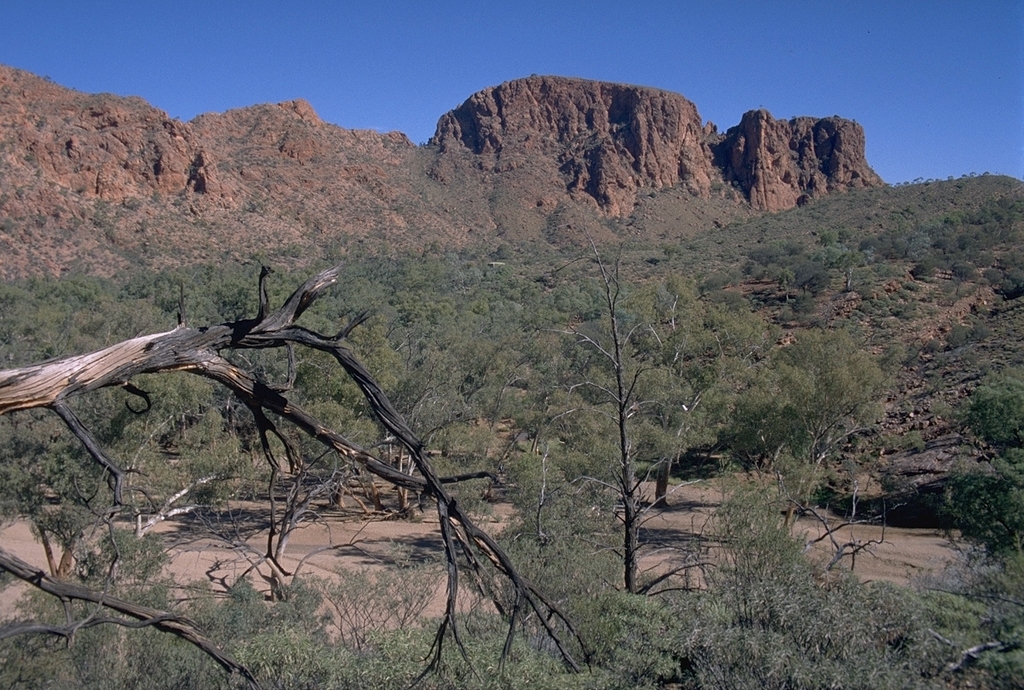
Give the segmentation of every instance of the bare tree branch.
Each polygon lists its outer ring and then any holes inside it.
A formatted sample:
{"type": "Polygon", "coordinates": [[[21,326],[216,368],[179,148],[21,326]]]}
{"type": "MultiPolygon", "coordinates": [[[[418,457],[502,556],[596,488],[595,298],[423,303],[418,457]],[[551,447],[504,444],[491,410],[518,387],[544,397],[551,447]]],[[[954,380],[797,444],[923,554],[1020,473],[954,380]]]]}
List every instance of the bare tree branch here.
{"type": "Polygon", "coordinates": [[[948,672],[955,672],[978,660],[981,654],[986,651],[997,651],[999,652],[1011,650],[1015,645],[1005,643],[1000,641],[990,641],[990,642],[979,644],[962,651],[960,659],[947,665],[945,669],[948,672]]]}
{"type": "MultiPolygon", "coordinates": [[[[170,633],[196,646],[230,673],[239,673],[246,679],[251,688],[258,689],[260,684],[249,671],[200,633],[193,623],[177,615],[143,606],[80,586],[51,579],[42,571],[0,548],[0,568],[39,589],[63,600],[78,600],[94,603],[135,619],[145,625],[170,633]]],[[[53,634],[63,634],[58,628],[36,624],[17,624],[12,631],[0,628],[0,637],[26,632],[47,632],[53,634]]],[[[113,621],[100,619],[90,625],[113,621]]]]}
{"type": "MultiPolygon", "coordinates": [[[[414,433],[369,372],[342,341],[366,315],[358,315],[332,338],[294,324],[324,290],[339,282],[340,264],[312,277],[292,293],[281,308],[271,313],[266,286],[269,269],[260,271],[260,306],[256,318],[193,329],[180,324],[175,330],[130,339],[95,352],[0,372],[0,414],[34,408],[49,408],[58,414],[96,461],[109,473],[116,506],[121,505],[124,471],[103,450],[70,409],[68,399],[109,386],[131,386],[131,377],[150,373],[185,372],[211,379],[225,386],[253,412],[263,449],[271,465],[272,482],[281,468],[274,457],[267,434],[276,436],[284,445],[291,469],[295,471],[302,458],[266,413],[273,413],[316,441],[395,486],[424,492],[436,501],[448,575],[447,602],[444,618],[438,629],[432,661],[427,670],[433,669],[440,660],[441,646],[449,632],[465,655],[456,620],[460,555],[477,571],[476,552],[484,556],[512,585],[516,593],[516,610],[523,600],[534,610],[570,668],[580,669],[552,621],[559,621],[585,652],[586,647],[565,614],[520,575],[499,545],[473,522],[444,486],[469,477],[439,478],[428,461],[422,440],[414,433]],[[359,387],[380,424],[407,450],[420,477],[399,471],[335,431],[286,397],[286,388],[259,381],[253,374],[231,363],[221,353],[226,350],[285,348],[290,352],[297,344],[330,354],[359,387]]],[[[274,550],[268,547],[267,557],[278,569],[274,550]]],[[[294,376],[289,364],[289,385],[294,376]]],[[[514,610],[511,625],[517,623],[514,610]]]]}

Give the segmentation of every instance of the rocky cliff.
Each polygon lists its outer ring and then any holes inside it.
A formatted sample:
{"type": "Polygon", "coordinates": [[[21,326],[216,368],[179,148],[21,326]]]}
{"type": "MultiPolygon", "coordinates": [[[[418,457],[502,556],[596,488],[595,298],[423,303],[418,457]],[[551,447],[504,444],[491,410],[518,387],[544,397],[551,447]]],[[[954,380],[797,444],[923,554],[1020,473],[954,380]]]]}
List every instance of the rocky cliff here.
{"type": "Polygon", "coordinates": [[[775,120],[765,109],[746,113],[738,126],[731,128],[715,146],[716,159],[725,181],[738,183],[754,207],[769,211],[783,210],[804,203],[814,196],[847,189],[882,185],[884,181],[868,166],[865,156],[865,139],[863,128],[857,123],[837,117],[818,119],[802,117],[786,121],[775,120]]]}
{"type": "Polygon", "coordinates": [[[534,76],[482,90],[441,118],[431,143],[445,153],[461,146],[479,157],[484,170],[500,172],[521,167],[527,159],[540,175],[558,169],[568,192],[575,197],[590,196],[608,215],[621,216],[631,212],[639,190],[680,186],[706,199],[716,182],[736,183],[754,208],[770,211],[785,209],[814,196],[848,188],[883,184],[864,159],[864,132],[858,124],[840,118],[776,120],[764,110],[745,113],[740,124],[721,136],[713,124],[703,122],[694,104],[678,94],[650,88],[557,77],[534,76]]]}
{"type": "Polygon", "coordinates": [[[182,122],[137,98],[78,93],[20,70],[0,66],[0,277],[78,269],[110,273],[137,261],[160,264],[244,256],[272,251],[299,258],[324,252],[324,245],[417,246],[432,242],[451,247],[525,241],[562,242],[576,223],[609,218],[626,219],[656,190],[668,190],[658,238],[756,211],[785,209],[821,194],[881,182],[864,161],[864,133],[857,124],[838,118],[777,121],[764,111],[750,113],[724,135],[703,122],[694,104],[677,94],[656,89],[558,77],[529,77],[481,91],[441,118],[431,142],[418,148],[404,134],[349,130],[322,121],[305,100],[254,106],[182,122]]]}
{"type": "Polygon", "coordinates": [[[20,70],[0,66],[0,279],[38,271],[97,270],[108,273],[137,260],[169,263],[283,250],[298,257],[314,246],[336,241],[377,239],[399,245],[413,222],[417,233],[435,233],[438,238],[465,228],[434,205],[423,205],[414,160],[418,149],[404,134],[344,129],[321,121],[309,104],[299,100],[203,115],[186,124],[137,98],[79,93],[20,70]],[[407,217],[396,212],[396,207],[416,208],[407,217]]]}
{"type": "Polygon", "coordinates": [[[535,165],[555,166],[565,179],[567,191],[575,196],[588,195],[611,215],[620,216],[631,211],[637,190],[643,187],[663,188],[681,185],[700,196],[708,196],[713,178],[709,140],[694,104],[677,94],[648,88],[557,77],[532,77],[509,82],[480,92],[440,119],[431,143],[440,147],[442,153],[460,145],[487,159],[489,168],[499,172],[506,160],[530,157],[535,165]]]}
{"type": "Polygon", "coordinates": [[[23,72],[0,67],[0,134],[4,143],[4,171],[8,176],[31,168],[32,175],[87,197],[119,200],[129,193],[140,194],[153,191],[176,192],[184,189],[197,145],[188,125],[175,120],[137,98],[121,98],[109,95],[78,94],[23,72]]]}

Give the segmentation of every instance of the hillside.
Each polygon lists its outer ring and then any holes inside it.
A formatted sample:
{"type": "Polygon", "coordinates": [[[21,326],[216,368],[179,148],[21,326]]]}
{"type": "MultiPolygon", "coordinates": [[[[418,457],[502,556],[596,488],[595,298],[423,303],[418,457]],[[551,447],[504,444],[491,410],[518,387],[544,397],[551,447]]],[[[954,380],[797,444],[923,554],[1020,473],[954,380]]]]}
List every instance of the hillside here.
{"type": "MultiPolygon", "coordinates": [[[[301,270],[348,253],[371,257],[458,253],[514,264],[509,269],[527,281],[587,249],[590,239],[619,247],[623,269],[642,282],[676,272],[696,279],[711,299],[743,300],[765,318],[791,329],[816,325],[853,330],[877,351],[898,343],[906,353],[923,352],[904,368],[884,426],[892,437],[918,430],[925,445],[954,433],[953,420],[932,410],[953,406],[979,374],[961,360],[997,350],[1005,364],[1021,362],[1013,332],[1015,305],[992,292],[1016,270],[1021,182],[988,176],[886,187],[864,160],[864,130],[842,118],[775,120],[763,111],[752,111],[725,133],[702,121],[695,105],[678,94],[655,89],[557,77],[529,77],[481,91],[439,119],[435,137],[417,148],[402,134],[349,130],[323,122],[304,100],[202,115],[185,124],[136,98],[81,94],[18,70],[0,67],[0,275],[9,280],[34,275],[80,273],[129,278],[139,270],[258,261],[301,270]],[[958,260],[970,263],[973,274],[954,281],[949,268],[958,260]],[[990,335],[959,343],[972,328],[990,335]],[[923,259],[932,269],[911,275],[923,259]],[[780,287],[792,273],[793,289],[780,287]]],[[[918,483],[937,475],[922,471],[918,483]]]]}
{"type": "Polygon", "coordinates": [[[350,130],[323,122],[304,100],[255,106],[180,122],[137,98],[77,93],[20,70],[0,66],[0,247],[4,255],[0,276],[8,278],[43,273],[58,275],[71,270],[110,275],[135,265],[162,266],[263,255],[296,265],[356,245],[378,252],[433,243],[450,248],[527,243],[559,248],[577,241],[566,228],[586,226],[603,239],[637,232],[625,228],[640,202],[652,194],[663,223],[643,239],[685,235],[765,211],[779,211],[837,191],[881,185],[864,158],[864,133],[858,124],[835,117],[776,121],[765,111],[752,111],[724,134],[701,119],[695,106],[680,95],[655,89],[555,77],[529,77],[480,92],[440,119],[430,143],[417,148],[403,134],[350,130]]]}

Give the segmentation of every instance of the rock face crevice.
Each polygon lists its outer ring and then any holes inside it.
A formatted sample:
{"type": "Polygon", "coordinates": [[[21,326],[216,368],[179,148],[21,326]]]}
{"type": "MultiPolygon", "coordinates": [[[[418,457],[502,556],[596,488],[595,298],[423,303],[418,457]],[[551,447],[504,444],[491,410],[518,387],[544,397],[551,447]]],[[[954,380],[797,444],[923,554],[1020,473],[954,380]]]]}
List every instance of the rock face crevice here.
{"type": "Polygon", "coordinates": [[[765,110],[746,112],[739,125],[720,135],[712,124],[704,125],[695,105],[680,95],[657,89],[560,77],[532,76],[480,91],[440,119],[431,142],[443,155],[460,147],[479,157],[482,169],[497,173],[520,166],[508,162],[529,157],[534,168],[556,164],[569,195],[591,197],[608,215],[619,216],[629,213],[640,189],[682,186],[695,195],[708,198],[715,183],[734,183],[757,210],[782,210],[817,195],[850,188],[883,184],[864,159],[864,131],[858,124],[838,117],[776,120],[765,110]]]}

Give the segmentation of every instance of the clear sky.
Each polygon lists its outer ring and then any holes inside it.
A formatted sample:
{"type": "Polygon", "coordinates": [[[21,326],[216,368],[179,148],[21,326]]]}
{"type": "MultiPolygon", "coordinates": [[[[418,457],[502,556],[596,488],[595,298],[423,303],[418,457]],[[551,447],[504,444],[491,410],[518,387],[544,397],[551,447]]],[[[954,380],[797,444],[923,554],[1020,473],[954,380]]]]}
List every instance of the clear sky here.
{"type": "Polygon", "coordinates": [[[259,103],[306,98],[324,119],[344,127],[402,131],[419,144],[432,136],[437,119],[477,90],[531,74],[555,74],[652,86],[679,92],[694,102],[702,116],[723,130],[738,123],[743,111],[764,107],[776,117],[840,115],[861,122],[867,133],[868,161],[889,183],[988,172],[1024,178],[1024,0],[777,0],[714,2],[707,0],[477,0],[458,2],[283,0],[164,1],[0,0],[0,63],[28,70],[80,91],[138,95],[179,119],[259,103]]]}

